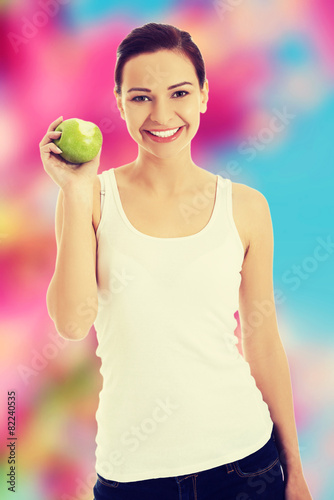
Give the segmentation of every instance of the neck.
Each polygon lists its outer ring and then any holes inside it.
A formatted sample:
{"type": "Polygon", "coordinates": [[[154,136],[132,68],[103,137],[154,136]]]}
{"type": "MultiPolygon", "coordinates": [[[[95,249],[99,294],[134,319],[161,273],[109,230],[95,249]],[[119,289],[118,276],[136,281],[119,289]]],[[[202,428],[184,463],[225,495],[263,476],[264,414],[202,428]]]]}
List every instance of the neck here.
{"type": "Polygon", "coordinates": [[[138,184],[151,194],[162,197],[167,197],[180,194],[194,184],[201,170],[198,166],[195,165],[191,158],[190,151],[186,148],[175,157],[162,158],[152,155],[145,150],[139,149],[137,158],[132,164],[131,174],[132,180],[138,184]]]}

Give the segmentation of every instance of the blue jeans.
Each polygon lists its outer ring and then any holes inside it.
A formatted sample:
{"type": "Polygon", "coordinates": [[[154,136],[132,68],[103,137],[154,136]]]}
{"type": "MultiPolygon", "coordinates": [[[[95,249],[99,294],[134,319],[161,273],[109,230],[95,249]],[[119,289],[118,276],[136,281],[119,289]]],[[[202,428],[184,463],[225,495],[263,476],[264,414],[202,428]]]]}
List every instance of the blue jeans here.
{"type": "Polygon", "coordinates": [[[281,465],[273,431],[269,440],[262,448],[248,456],[234,462],[199,472],[173,477],[150,479],[131,482],[119,482],[108,480],[97,474],[97,481],[93,488],[94,500],[284,500],[285,496],[284,491],[285,489],[281,465]]]}

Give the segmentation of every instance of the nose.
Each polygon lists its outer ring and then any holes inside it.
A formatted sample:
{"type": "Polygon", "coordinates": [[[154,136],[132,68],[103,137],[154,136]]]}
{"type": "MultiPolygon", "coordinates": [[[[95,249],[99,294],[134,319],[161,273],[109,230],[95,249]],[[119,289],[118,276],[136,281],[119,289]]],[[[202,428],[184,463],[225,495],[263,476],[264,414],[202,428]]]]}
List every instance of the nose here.
{"type": "Polygon", "coordinates": [[[156,99],[152,106],[151,114],[151,118],[152,122],[160,123],[158,124],[162,125],[167,125],[169,121],[173,118],[174,113],[172,103],[168,102],[168,100],[161,98],[163,99],[156,99]]]}

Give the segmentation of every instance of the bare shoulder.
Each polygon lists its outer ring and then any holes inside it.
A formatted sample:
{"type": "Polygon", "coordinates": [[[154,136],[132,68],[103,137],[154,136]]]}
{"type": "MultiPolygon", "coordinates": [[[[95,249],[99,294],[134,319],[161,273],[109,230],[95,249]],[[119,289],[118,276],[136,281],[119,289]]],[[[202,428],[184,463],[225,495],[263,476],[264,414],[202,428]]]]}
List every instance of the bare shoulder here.
{"type": "Polygon", "coordinates": [[[267,203],[265,196],[259,191],[251,187],[241,183],[232,182],[232,196],[238,203],[238,205],[247,205],[248,207],[253,206],[260,206],[267,203]]]}
{"type": "Polygon", "coordinates": [[[232,205],[233,217],[245,250],[245,256],[247,252],[252,239],[264,216],[269,211],[268,203],[264,195],[259,191],[251,187],[241,183],[232,182],[232,205]]]}

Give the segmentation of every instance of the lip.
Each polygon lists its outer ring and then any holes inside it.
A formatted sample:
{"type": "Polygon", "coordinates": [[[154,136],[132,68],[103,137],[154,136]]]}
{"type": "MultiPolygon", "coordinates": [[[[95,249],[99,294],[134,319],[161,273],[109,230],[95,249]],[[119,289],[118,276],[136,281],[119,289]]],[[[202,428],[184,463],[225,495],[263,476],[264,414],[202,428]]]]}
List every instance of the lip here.
{"type": "Polygon", "coordinates": [[[181,127],[182,126],[175,127],[177,126],[167,129],[151,129],[147,131],[156,132],[164,132],[172,130],[174,130],[181,127]]]}
{"type": "MultiPolygon", "coordinates": [[[[152,135],[149,130],[144,130],[144,131],[149,138],[155,142],[165,143],[166,142],[171,142],[175,140],[179,137],[183,130],[184,126],[181,126],[177,132],[173,135],[169,137],[160,137],[152,135]]],[[[177,127],[169,129],[167,129],[161,130],[163,129],[152,129],[153,132],[159,132],[171,130],[173,130],[177,127]]]]}

